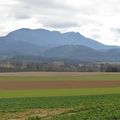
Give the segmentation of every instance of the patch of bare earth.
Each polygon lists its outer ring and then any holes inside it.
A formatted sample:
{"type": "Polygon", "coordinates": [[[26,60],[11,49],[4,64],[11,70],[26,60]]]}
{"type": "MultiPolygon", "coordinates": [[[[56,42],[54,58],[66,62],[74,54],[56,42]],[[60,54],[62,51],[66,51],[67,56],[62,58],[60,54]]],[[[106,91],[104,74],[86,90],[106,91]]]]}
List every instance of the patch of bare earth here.
{"type": "Polygon", "coordinates": [[[36,117],[36,116],[41,118],[44,119],[48,119],[54,116],[60,115],[64,113],[65,113],[71,109],[64,109],[58,108],[60,109],[38,109],[28,110],[24,112],[16,113],[10,113],[0,114],[0,120],[27,120],[27,118],[32,117],[36,117]]]}
{"type": "MultiPolygon", "coordinates": [[[[9,73],[0,73],[0,76],[75,76],[88,75],[94,75],[101,74],[100,72],[13,72],[9,73]]],[[[102,73],[102,75],[103,74],[105,73],[102,73]]]]}
{"type": "Polygon", "coordinates": [[[0,81],[0,90],[22,90],[37,89],[71,89],[86,88],[102,88],[107,87],[105,88],[114,87],[120,87],[120,82],[119,80],[117,81],[0,81]]]}

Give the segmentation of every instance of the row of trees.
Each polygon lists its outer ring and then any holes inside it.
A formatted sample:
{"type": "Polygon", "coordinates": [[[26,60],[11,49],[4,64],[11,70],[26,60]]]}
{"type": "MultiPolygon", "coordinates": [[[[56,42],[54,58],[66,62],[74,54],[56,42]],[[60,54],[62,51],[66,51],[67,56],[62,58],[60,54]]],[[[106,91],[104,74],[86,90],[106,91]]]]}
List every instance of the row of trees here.
{"type": "Polygon", "coordinates": [[[12,63],[0,63],[0,72],[15,72],[24,71],[22,72],[27,71],[56,71],[60,72],[62,71],[69,72],[67,71],[74,72],[120,72],[120,64],[116,63],[96,63],[92,64],[94,63],[80,64],[54,64],[50,63],[52,64],[48,63],[50,64],[46,63],[25,63],[19,62],[16,62],[12,63]]]}

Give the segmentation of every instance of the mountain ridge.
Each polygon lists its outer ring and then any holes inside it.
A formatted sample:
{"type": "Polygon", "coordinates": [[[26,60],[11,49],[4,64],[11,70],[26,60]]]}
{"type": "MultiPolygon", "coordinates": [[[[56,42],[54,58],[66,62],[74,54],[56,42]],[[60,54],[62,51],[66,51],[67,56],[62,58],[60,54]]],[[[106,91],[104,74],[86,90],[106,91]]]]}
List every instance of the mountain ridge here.
{"type": "Polygon", "coordinates": [[[50,58],[54,58],[71,59],[75,60],[77,59],[83,61],[87,61],[85,60],[92,61],[120,61],[120,47],[118,46],[113,46],[105,45],[89,38],[84,37],[84,36],[77,32],[71,32],[61,33],[58,31],[51,31],[44,29],[36,29],[34,30],[30,29],[22,28],[9,33],[8,35],[1,37],[0,38],[0,57],[8,56],[9,57],[20,56],[24,55],[29,56],[38,56],[50,58]]]}
{"type": "Polygon", "coordinates": [[[86,46],[91,48],[100,50],[103,49],[109,49],[118,47],[119,46],[115,46],[105,45],[94,40],[89,38],[84,37],[84,36],[77,32],[70,32],[62,33],[58,31],[51,31],[44,29],[32,29],[34,30],[30,29],[22,28],[23,29],[19,29],[9,33],[9,34],[4,37],[4,39],[13,40],[18,40],[26,42],[31,42],[33,44],[42,45],[40,46],[54,47],[64,45],[81,45],[86,46]]]}

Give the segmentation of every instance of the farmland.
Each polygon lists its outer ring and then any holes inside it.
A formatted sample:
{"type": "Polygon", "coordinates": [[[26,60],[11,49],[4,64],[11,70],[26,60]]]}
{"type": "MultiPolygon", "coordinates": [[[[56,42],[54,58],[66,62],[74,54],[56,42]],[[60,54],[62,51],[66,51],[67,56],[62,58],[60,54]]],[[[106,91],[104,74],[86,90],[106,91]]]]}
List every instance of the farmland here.
{"type": "Polygon", "coordinates": [[[60,97],[46,97],[18,98],[1,99],[0,102],[0,119],[3,120],[28,120],[28,118],[31,120],[76,120],[101,120],[119,120],[120,118],[120,95],[118,94],[114,94],[116,95],[104,95],[96,96],[98,95],[92,96],[80,96],[60,97]],[[33,119],[31,118],[35,118],[35,116],[39,116],[38,119],[33,119]]]}
{"type": "Polygon", "coordinates": [[[59,81],[68,81],[73,80],[71,81],[76,80],[82,81],[89,80],[101,80],[99,81],[104,80],[120,80],[120,73],[105,73],[97,72],[99,73],[95,72],[97,73],[92,72],[94,73],[84,72],[86,73],[82,72],[84,73],[76,72],[20,72],[18,73],[0,73],[0,81],[50,81],[52,80],[57,81],[61,80],[59,81]]]}
{"type": "Polygon", "coordinates": [[[72,72],[65,73],[63,72],[59,73],[55,72],[51,73],[52,72],[46,73],[45,72],[39,73],[34,73],[1,73],[0,76],[0,120],[41,120],[39,119],[48,120],[87,120],[85,119],[94,120],[120,120],[120,114],[119,116],[120,110],[120,74],[118,73],[70,73],[72,72]]]}

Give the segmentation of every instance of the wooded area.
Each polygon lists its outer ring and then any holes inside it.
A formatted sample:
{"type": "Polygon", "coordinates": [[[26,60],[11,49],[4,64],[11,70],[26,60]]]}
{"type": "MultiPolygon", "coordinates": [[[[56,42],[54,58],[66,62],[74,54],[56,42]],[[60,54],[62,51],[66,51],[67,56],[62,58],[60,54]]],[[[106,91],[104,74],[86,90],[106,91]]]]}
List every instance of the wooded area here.
{"type": "Polygon", "coordinates": [[[120,72],[120,63],[94,63],[78,64],[66,64],[61,62],[49,63],[28,63],[16,62],[13,62],[9,63],[0,63],[0,72],[14,72],[35,71],[50,71],[63,72],[61,71],[66,72],[120,72]]]}

